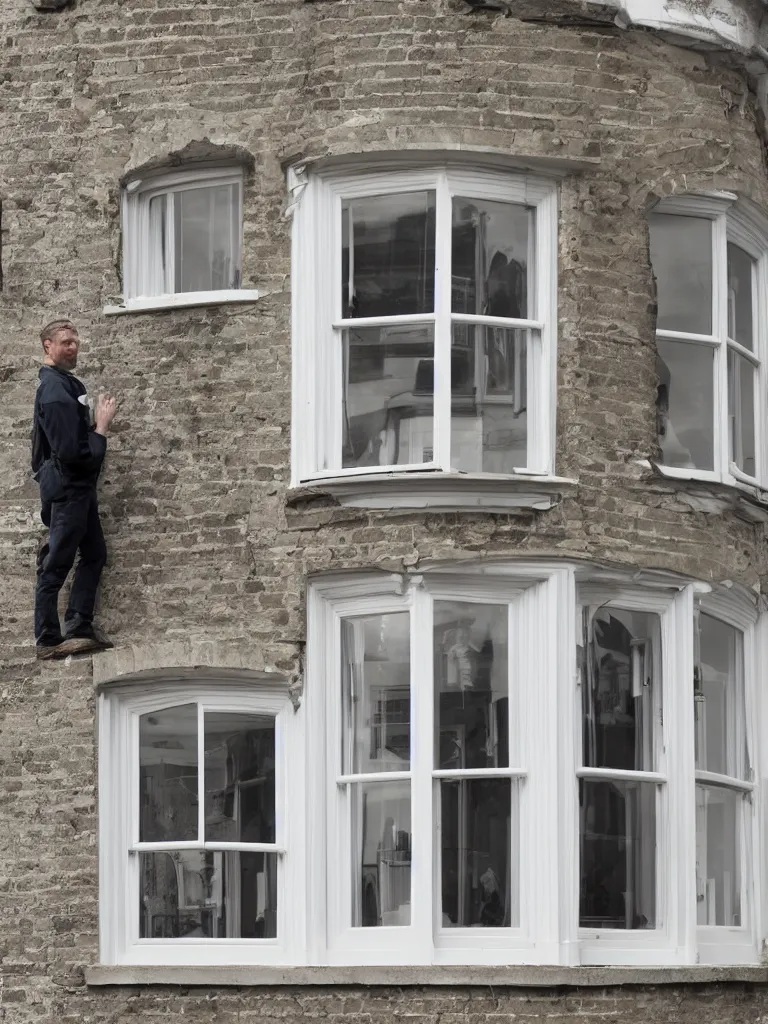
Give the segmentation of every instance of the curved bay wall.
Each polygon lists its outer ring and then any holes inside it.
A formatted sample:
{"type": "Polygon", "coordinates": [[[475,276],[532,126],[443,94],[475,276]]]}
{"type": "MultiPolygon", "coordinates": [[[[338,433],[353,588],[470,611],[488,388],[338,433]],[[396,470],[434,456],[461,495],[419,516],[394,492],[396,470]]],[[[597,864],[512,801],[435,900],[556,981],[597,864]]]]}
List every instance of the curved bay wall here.
{"type": "MultiPolygon", "coordinates": [[[[87,666],[36,666],[31,632],[33,559],[40,534],[35,486],[27,477],[29,424],[39,357],[38,326],[55,315],[71,315],[83,329],[82,374],[92,389],[113,388],[122,402],[100,490],[111,562],[105,575],[100,617],[119,645],[206,638],[263,649],[263,662],[293,672],[304,633],[304,592],[307,573],[344,567],[417,565],[420,560],[474,556],[561,555],[677,570],[708,580],[735,580],[753,587],[766,578],[765,529],[730,509],[691,500],[688,488],[663,481],[636,461],[656,454],[654,299],[645,216],[653,199],[679,190],[727,188],[768,206],[760,115],[746,75],[719,57],[683,49],[651,34],[615,27],[612,13],[546,23],[482,14],[467,16],[459,0],[191,1],[171,6],[150,0],[83,0],[59,13],[38,13],[24,0],[5,0],[0,57],[2,233],[0,471],[4,485],[0,508],[0,628],[4,745],[0,758],[4,860],[11,864],[0,950],[13,966],[21,1020],[58,1019],[80,1006],[78,966],[96,958],[96,833],[92,695],[87,666]],[[578,480],[577,490],[550,511],[513,514],[376,514],[337,508],[329,500],[290,502],[290,222],[283,217],[287,160],[409,148],[476,149],[585,164],[562,179],[559,243],[558,473],[578,480]],[[255,160],[246,182],[244,284],[265,292],[256,305],[109,317],[101,309],[120,295],[119,181],[126,173],[202,140],[246,150],[255,160]]],[[[102,1020],[107,995],[89,995],[89,1019],[102,1020]]]]}

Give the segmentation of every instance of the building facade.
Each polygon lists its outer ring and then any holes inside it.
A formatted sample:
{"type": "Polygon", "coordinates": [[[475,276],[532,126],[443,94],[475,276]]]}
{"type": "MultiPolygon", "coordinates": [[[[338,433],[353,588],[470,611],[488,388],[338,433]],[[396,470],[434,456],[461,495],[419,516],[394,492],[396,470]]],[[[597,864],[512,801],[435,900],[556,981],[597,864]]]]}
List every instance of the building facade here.
{"type": "Polygon", "coordinates": [[[766,833],[768,385],[768,11],[760,0],[495,0],[242,0],[157,4],[152,0],[7,0],[2,13],[0,199],[2,498],[0,625],[0,1018],[9,1021],[217,1020],[476,1017],[759,1020],[768,1013],[766,833]],[[121,401],[99,490],[109,551],[98,612],[116,649],[63,663],[36,663],[31,625],[33,564],[42,529],[27,459],[41,324],[68,315],[81,327],[81,374],[93,392],[109,387],[121,401]]]}

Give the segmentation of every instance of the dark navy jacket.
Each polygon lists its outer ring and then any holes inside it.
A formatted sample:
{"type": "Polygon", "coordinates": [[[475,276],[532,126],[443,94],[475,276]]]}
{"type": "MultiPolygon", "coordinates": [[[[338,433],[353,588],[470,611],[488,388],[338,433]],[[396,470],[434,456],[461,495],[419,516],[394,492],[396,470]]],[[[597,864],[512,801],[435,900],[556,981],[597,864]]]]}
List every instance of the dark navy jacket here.
{"type": "Polygon", "coordinates": [[[90,408],[77,400],[86,394],[86,389],[82,382],[71,374],[53,367],[43,366],[39,372],[40,383],[35,397],[32,467],[40,484],[42,501],[58,500],[69,491],[95,487],[106,451],[106,438],[92,430],[90,408]]]}

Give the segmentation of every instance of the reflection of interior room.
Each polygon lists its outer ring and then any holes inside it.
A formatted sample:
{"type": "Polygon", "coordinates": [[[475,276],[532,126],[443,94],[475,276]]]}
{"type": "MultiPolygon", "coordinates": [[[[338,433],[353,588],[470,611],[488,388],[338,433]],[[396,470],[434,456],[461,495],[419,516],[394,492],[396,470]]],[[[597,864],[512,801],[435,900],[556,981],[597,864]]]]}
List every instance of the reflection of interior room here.
{"type": "MultiPolygon", "coordinates": [[[[509,767],[509,698],[507,624],[507,606],[435,602],[434,650],[436,737],[436,768],[459,769],[509,767]]],[[[496,927],[509,925],[514,910],[510,883],[511,833],[511,783],[509,778],[461,778],[440,780],[441,812],[442,922],[445,927],[496,927]]]]}
{"type": "MultiPolygon", "coordinates": [[[[343,467],[431,463],[434,456],[433,416],[434,376],[433,330],[431,326],[395,325],[346,331],[344,349],[344,416],[343,467]]],[[[508,473],[527,462],[527,332],[470,324],[455,324],[453,330],[451,363],[452,467],[465,472],[508,473]]],[[[387,316],[433,310],[433,292],[422,275],[434,270],[434,225],[429,212],[418,215],[408,208],[398,217],[398,208],[404,197],[378,198],[350,205],[345,209],[343,263],[345,316],[387,316]]],[[[503,317],[525,317],[528,214],[523,208],[501,203],[476,203],[454,200],[452,311],[503,317]],[[519,259],[506,255],[518,251],[519,259]]]]}
{"type": "Polygon", "coordinates": [[[392,772],[392,780],[351,784],[350,791],[355,879],[353,890],[353,923],[363,927],[410,924],[411,886],[411,794],[409,781],[399,781],[396,773],[410,769],[410,617],[406,612],[347,619],[342,624],[343,708],[345,726],[344,771],[356,774],[392,772]]]}
{"type": "MultiPolygon", "coordinates": [[[[140,854],[141,935],[148,938],[207,937],[264,937],[276,935],[276,854],[234,851],[173,850],[140,854]]],[[[274,842],[274,721],[256,716],[231,714],[206,714],[204,736],[205,776],[204,839],[208,842],[274,842]]],[[[197,838],[197,706],[191,705],[141,717],[141,744],[140,805],[142,838],[170,842],[197,838]]]]}
{"type": "MultiPolygon", "coordinates": [[[[653,771],[654,649],[658,649],[658,616],[609,607],[586,612],[588,640],[583,692],[583,762],[585,766],[635,771],[653,771]]],[[[655,926],[655,813],[656,787],[653,783],[584,779],[580,781],[581,853],[581,925],[585,927],[630,929],[655,926]]]]}
{"type": "MultiPolygon", "coordinates": [[[[743,779],[747,763],[745,733],[745,717],[739,632],[720,620],[701,613],[697,633],[699,660],[694,694],[696,769],[743,779]]],[[[698,786],[696,805],[697,917],[699,925],[740,926],[740,850],[739,846],[740,814],[742,797],[740,792],[714,786],[698,786]]]]}

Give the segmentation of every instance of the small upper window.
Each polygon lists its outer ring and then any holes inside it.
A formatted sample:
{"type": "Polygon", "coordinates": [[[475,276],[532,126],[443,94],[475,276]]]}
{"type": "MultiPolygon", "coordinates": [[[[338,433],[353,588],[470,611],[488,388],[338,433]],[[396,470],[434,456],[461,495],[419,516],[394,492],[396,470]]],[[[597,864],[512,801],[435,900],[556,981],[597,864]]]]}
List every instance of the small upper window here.
{"type": "Polygon", "coordinates": [[[308,192],[296,211],[294,246],[295,318],[294,323],[295,481],[421,470],[455,474],[503,475],[552,473],[556,291],[556,188],[554,183],[520,175],[442,166],[428,169],[310,177],[308,192]]]}
{"type": "Polygon", "coordinates": [[[764,403],[765,386],[768,235],[759,214],[741,204],[733,204],[734,196],[689,196],[664,200],[650,218],[651,257],[658,289],[658,405],[659,441],[665,470],[673,475],[690,475],[731,483],[736,481],[764,485],[768,482],[764,403]]]}
{"type": "Polygon", "coordinates": [[[242,275],[242,203],[243,177],[241,168],[192,169],[134,180],[128,183],[123,193],[124,281],[126,304],[141,304],[154,299],[178,300],[180,304],[192,304],[204,301],[219,301],[229,293],[240,291],[242,275]]]}

